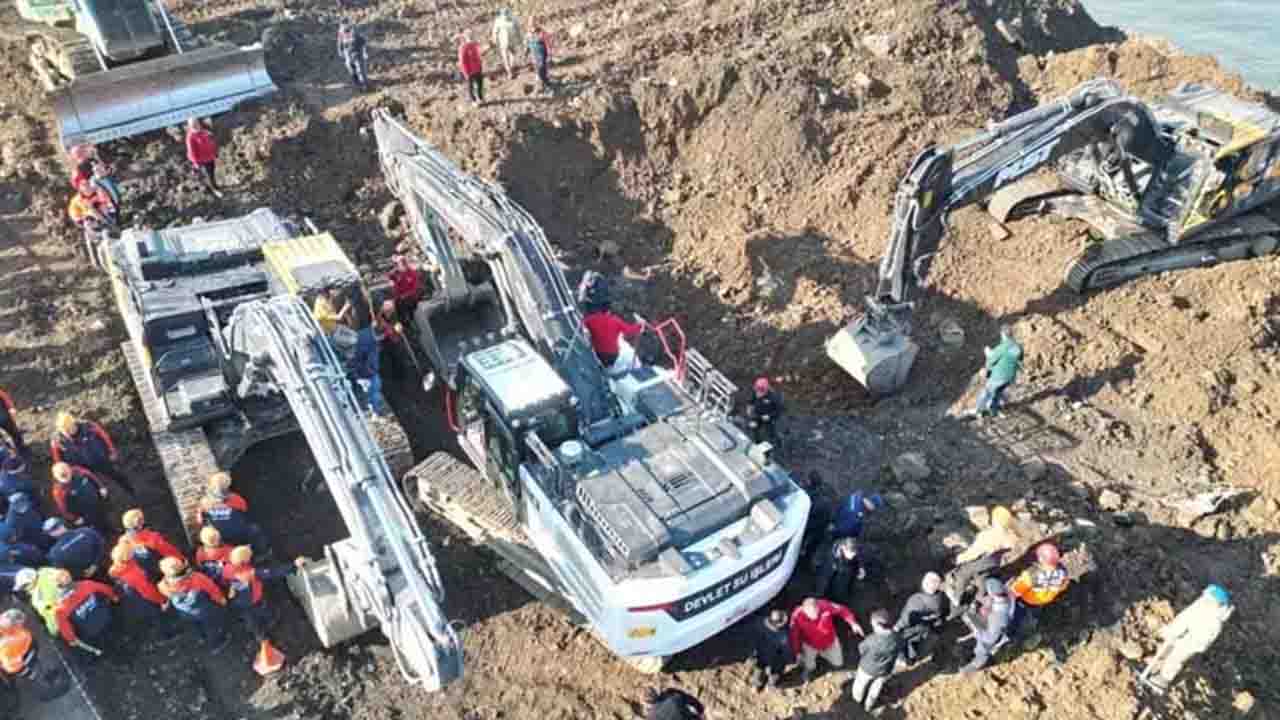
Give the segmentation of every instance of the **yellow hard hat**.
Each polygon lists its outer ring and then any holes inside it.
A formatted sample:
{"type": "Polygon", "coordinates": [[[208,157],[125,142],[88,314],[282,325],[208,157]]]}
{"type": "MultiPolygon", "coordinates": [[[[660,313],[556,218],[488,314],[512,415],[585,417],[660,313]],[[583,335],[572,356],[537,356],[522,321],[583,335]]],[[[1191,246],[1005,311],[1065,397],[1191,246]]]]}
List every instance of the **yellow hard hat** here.
{"type": "Polygon", "coordinates": [[[992,523],[997,526],[1004,528],[1009,527],[1012,522],[1012,514],[1005,506],[997,506],[992,511],[991,515],[992,523]]]}
{"type": "Polygon", "coordinates": [[[65,434],[71,434],[75,430],[78,420],[74,414],[66,411],[60,411],[57,415],[55,421],[55,426],[58,432],[65,434]]]}
{"type": "Polygon", "coordinates": [[[220,532],[215,527],[207,526],[201,529],[199,535],[199,539],[202,545],[206,546],[215,547],[221,544],[222,540],[220,532]]]}
{"type": "Polygon", "coordinates": [[[122,523],[125,529],[134,530],[141,528],[145,522],[145,517],[142,510],[137,508],[133,508],[124,513],[122,519],[122,523]]]}
{"type": "Polygon", "coordinates": [[[70,465],[64,462],[56,462],[51,469],[51,473],[54,479],[61,483],[66,483],[71,480],[72,474],[70,465]]]}
{"type": "Polygon", "coordinates": [[[183,574],[187,568],[187,563],[185,559],[177,557],[166,557],[161,560],[159,564],[162,574],[166,577],[175,577],[183,574]]]}
{"type": "Polygon", "coordinates": [[[55,584],[59,587],[64,587],[71,584],[73,582],[73,578],[70,572],[64,569],[56,569],[52,577],[55,584]]]}
{"type": "Polygon", "coordinates": [[[252,550],[250,546],[238,546],[231,550],[229,557],[230,562],[235,565],[246,565],[250,563],[252,559],[252,550]]]}
{"type": "Polygon", "coordinates": [[[232,482],[231,476],[228,473],[219,471],[212,474],[208,477],[207,488],[209,493],[213,495],[220,496],[226,493],[231,486],[232,482]]]}

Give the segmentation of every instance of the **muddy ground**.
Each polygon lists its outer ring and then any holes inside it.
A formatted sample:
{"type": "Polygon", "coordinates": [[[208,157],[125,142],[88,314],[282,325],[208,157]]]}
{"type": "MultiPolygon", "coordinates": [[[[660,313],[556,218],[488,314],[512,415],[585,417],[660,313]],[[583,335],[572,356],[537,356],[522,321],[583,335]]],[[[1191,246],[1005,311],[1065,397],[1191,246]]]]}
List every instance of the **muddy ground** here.
{"type": "MultiPolygon", "coordinates": [[[[360,264],[380,265],[404,237],[378,220],[391,197],[380,178],[370,136],[361,132],[370,109],[388,101],[402,104],[412,125],[471,171],[498,180],[543,223],[567,266],[599,265],[619,278],[629,305],[651,317],[678,316],[691,340],[741,384],[763,371],[776,379],[797,416],[788,436],[795,470],[822,469],[835,489],[876,485],[897,502],[872,533],[890,572],[853,603],[856,613],[899,604],[925,569],[946,567],[944,542],[976,529],[965,508],[1006,502],[1048,533],[1065,531],[1094,550],[1102,567],[1052,608],[1042,648],[1017,652],[977,679],[947,675],[966,658],[949,650],[893,680],[881,718],[1004,718],[1260,717],[1276,707],[1280,485],[1278,462],[1280,265],[1268,259],[1152,278],[1083,298],[1061,288],[1063,267],[1082,248],[1083,226],[1041,218],[1019,221],[1000,239],[977,208],[958,212],[916,316],[921,355],[908,390],[875,403],[826,359],[821,342],[854,314],[873,283],[898,180],[912,156],[930,140],[948,142],[1097,75],[1113,76],[1136,94],[1150,97],[1183,81],[1211,82],[1253,99],[1264,99],[1210,58],[1188,56],[1096,26],[1075,0],[901,0],[691,0],[687,2],[529,0],[512,5],[519,17],[536,16],[554,37],[558,94],[542,95],[528,67],[512,81],[490,65],[487,107],[471,108],[453,74],[451,36],[461,28],[486,37],[493,6],[467,2],[247,2],[185,2],[169,6],[203,35],[248,44],[270,28],[272,70],[283,91],[217,119],[222,178],[233,190],[220,202],[201,192],[176,139],[161,132],[112,145],[133,222],[162,225],[268,206],[310,217],[337,235],[360,264]],[[1231,587],[1240,610],[1211,653],[1195,662],[1171,698],[1148,709],[1135,698],[1135,659],[1154,650],[1156,629],[1211,581],[1231,587]],[[950,416],[972,400],[981,354],[1002,321],[1012,322],[1027,346],[1026,369],[1004,420],[972,426],[950,416]],[[358,96],[348,88],[332,40],[341,11],[360,22],[371,41],[373,92],[358,96]],[[1164,501],[1224,484],[1249,490],[1216,515],[1190,523],[1164,501]],[[933,473],[901,483],[884,465],[907,450],[923,453],[933,473]],[[939,326],[959,322],[966,341],[956,348],[939,341],[939,326]]],[[[216,659],[192,646],[138,649],[130,658],[85,667],[91,689],[109,718],[627,718],[652,678],[640,677],[500,575],[490,559],[431,518],[423,518],[449,588],[448,611],[466,627],[467,679],[442,693],[428,696],[404,686],[384,645],[372,638],[325,652],[286,596],[275,596],[285,618],[275,632],[292,663],[265,682],[250,672],[248,634],[216,659]]],[[[0,91],[0,297],[0,382],[23,407],[23,423],[43,438],[56,410],[73,407],[105,423],[123,447],[153,524],[176,534],[178,527],[118,345],[125,335],[109,304],[106,280],[86,269],[63,211],[69,193],[46,103],[34,82],[18,71],[0,91]]],[[[858,717],[839,674],[828,674],[801,691],[759,696],[748,687],[746,630],[735,628],[674,660],[663,682],[688,688],[722,718],[858,717]]],[[[312,552],[343,533],[329,499],[301,489],[309,452],[297,439],[264,444],[239,464],[235,476],[286,555],[312,552]]],[[[395,403],[421,457],[445,444],[427,418],[437,402],[400,386],[395,403]]],[[[25,49],[8,33],[1,48],[10,68],[23,68],[25,49]]],[[[809,580],[799,575],[779,605],[801,596],[809,580]]]]}

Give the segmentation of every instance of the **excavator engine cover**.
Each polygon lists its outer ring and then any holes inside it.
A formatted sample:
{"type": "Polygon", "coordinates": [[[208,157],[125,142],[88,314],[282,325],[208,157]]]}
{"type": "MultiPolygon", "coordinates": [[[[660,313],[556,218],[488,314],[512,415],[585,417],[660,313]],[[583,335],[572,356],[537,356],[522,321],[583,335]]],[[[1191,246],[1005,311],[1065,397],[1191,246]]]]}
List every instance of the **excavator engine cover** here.
{"type": "Polygon", "coordinates": [[[193,117],[206,117],[229,111],[242,101],[275,93],[277,89],[266,69],[263,48],[258,45],[243,48],[226,44],[216,44],[83,76],[51,94],[63,147],[68,148],[81,143],[95,144],[180,124],[193,117]]]}
{"type": "Polygon", "coordinates": [[[920,347],[904,333],[876,332],[868,326],[865,316],[855,320],[828,339],[825,345],[828,356],[838,365],[862,384],[872,394],[878,396],[892,394],[905,384],[920,347]]]}

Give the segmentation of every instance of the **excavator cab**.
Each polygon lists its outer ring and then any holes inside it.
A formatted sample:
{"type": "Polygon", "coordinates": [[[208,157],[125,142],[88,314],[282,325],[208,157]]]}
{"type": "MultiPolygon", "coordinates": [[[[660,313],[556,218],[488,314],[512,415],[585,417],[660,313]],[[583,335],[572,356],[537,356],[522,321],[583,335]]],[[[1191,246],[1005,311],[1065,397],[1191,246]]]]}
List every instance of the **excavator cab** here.
{"type": "Polygon", "coordinates": [[[327,232],[294,238],[270,241],[263,246],[263,254],[276,277],[282,282],[287,292],[302,299],[308,307],[313,307],[318,296],[332,287],[339,288],[352,309],[351,329],[357,332],[372,332],[373,306],[371,296],[360,275],[332,234],[327,232]]]}

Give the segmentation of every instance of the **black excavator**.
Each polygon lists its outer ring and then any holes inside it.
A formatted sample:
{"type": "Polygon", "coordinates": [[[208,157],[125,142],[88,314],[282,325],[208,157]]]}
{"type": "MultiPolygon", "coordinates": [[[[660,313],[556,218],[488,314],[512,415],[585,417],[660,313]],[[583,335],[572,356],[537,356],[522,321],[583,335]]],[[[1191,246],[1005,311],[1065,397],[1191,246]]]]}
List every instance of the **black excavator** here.
{"type": "Polygon", "coordinates": [[[1274,254],[1280,242],[1280,116],[1261,105],[1245,102],[1210,87],[1188,83],[1153,105],[1135,98],[1108,80],[1097,79],[1081,84],[1064,97],[1016,115],[957,145],[928,147],[914,159],[896,195],[893,226],[874,295],[866,298],[867,310],[826,342],[827,354],[875,395],[890,394],[904,385],[919,348],[910,337],[911,291],[924,283],[952,210],[984,201],[999,221],[1048,211],[1088,222],[1097,239],[1067,265],[1065,282],[1077,292],[1113,286],[1143,275],[1274,254]],[[1057,180],[1027,176],[1052,165],[1057,180]]]}

